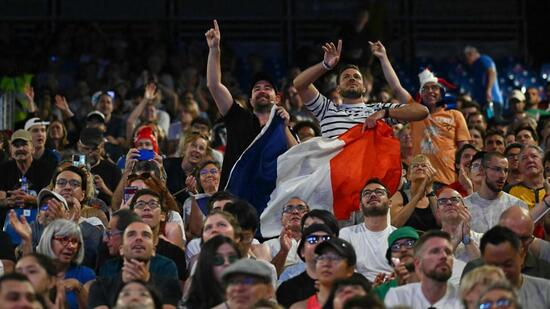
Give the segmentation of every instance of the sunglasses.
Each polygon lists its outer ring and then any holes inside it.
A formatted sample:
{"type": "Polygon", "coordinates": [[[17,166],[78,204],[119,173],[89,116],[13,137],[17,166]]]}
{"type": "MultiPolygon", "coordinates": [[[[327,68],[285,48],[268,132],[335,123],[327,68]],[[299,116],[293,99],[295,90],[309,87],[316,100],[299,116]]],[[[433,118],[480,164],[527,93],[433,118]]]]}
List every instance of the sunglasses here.
{"type": "Polygon", "coordinates": [[[489,309],[494,307],[499,308],[505,308],[511,305],[512,304],[512,300],[503,297],[495,301],[488,300],[480,303],[479,308],[480,309],[489,309]]]}
{"type": "Polygon", "coordinates": [[[216,255],[212,260],[212,264],[215,266],[220,266],[224,265],[226,261],[230,264],[232,264],[238,260],[239,260],[239,257],[236,255],[232,255],[225,257],[221,255],[216,255]]]}
{"type": "Polygon", "coordinates": [[[310,235],[305,238],[305,239],[307,243],[312,245],[315,244],[319,243],[321,241],[325,241],[331,239],[331,236],[329,235],[310,235]]]}
{"type": "Polygon", "coordinates": [[[301,213],[306,212],[308,209],[309,208],[305,205],[299,204],[297,205],[288,205],[284,206],[283,211],[283,213],[291,213],[295,211],[297,211],[301,213]]]}
{"type": "Polygon", "coordinates": [[[409,249],[413,248],[416,241],[414,240],[407,240],[401,243],[395,243],[391,245],[391,251],[396,252],[400,250],[401,250],[402,247],[409,249]]]}

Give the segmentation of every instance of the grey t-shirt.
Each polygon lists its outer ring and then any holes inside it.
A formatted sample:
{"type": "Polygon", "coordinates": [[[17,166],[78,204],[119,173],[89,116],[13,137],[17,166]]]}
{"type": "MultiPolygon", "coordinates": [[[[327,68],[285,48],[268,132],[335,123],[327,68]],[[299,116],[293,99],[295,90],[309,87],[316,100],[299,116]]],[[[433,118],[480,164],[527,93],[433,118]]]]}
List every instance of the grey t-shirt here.
{"type": "Polygon", "coordinates": [[[464,199],[465,206],[470,210],[472,220],[471,229],[476,232],[480,233],[484,233],[488,230],[497,225],[501,214],[507,209],[513,206],[519,206],[527,209],[528,207],[523,201],[505,192],[501,192],[499,198],[492,200],[483,199],[476,191],[464,199]]]}
{"type": "Polygon", "coordinates": [[[541,239],[537,239],[537,241],[540,241],[540,250],[538,258],[542,260],[544,260],[550,263],[550,242],[541,239]]]}
{"type": "Polygon", "coordinates": [[[550,308],[550,280],[523,275],[524,280],[519,292],[520,301],[523,308],[550,308]]]}

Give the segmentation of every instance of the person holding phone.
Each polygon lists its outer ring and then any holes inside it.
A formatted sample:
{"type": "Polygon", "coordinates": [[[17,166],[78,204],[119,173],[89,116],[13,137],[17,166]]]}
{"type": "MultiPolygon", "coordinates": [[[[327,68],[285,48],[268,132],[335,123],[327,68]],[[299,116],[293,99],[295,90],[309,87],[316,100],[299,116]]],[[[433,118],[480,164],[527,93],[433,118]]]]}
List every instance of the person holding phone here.
{"type": "Polygon", "coordinates": [[[105,158],[105,139],[102,131],[97,128],[86,127],[81,131],[79,140],[77,146],[79,153],[85,155],[94,179],[94,184],[98,191],[98,198],[102,200],[108,205],[110,205],[114,190],[115,190],[122,176],[122,174],[115,164],[105,158]]]}

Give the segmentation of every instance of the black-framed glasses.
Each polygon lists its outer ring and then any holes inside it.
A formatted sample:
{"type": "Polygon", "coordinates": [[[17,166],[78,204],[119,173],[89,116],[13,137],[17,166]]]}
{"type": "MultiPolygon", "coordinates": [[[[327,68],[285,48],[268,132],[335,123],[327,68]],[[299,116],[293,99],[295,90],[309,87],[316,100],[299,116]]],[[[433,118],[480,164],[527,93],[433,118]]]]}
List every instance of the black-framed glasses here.
{"type": "Polygon", "coordinates": [[[114,229],[112,230],[105,230],[103,234],[104,238],[108,238],[109,239],[115,236],[123,234],[123,231],[118,230],[114,229]]]}
{"type": "Polygon", "coordinates": [[[147,205],[151,210],[152,210],[156,209],[160,207],[160,202],[156,200],[152,200],[146,201],[140,200],[142,201],[137,201],[134,205],[134,209],[144,210],[147,205]]]}
{"type": "Polygon", "coordinates": [[[213,259],[212,260],[212,264],[215,266],[220,266],[224,265],[227,260],[228,264],[232,264],[236,262],[240,258],[236,255],[228,255],[230,256],[215,255],[213,259]]]}
{"type": "Polygon", "coordinates": [[[63,187],[64,187],[68,184],[73,188],[77,188],[81,186],[82,182],[78,180],[74,179],[69,180],[62,178],[58,178],[56,181],[56,186],[63,187]]]}
{"type": "Polygon", "coordinates": [[[219,171],[220,170],[216,168],[213,168],[209,169],[201,169],[199,173],[202,176],[209,174],[213,175],[217,175],[219,171]]]}
{"type": "Polygon", "coordinates": [[[310,235],[305,238],[305,239],[307,243],[312,245],[315,244],[319,243],[321,241],[325,241],[331,239],[331,236],[329,235],[310,235]]]}
{"type": "Polygon", "coordinates": [[[502,297],[495,301],[489,300],[481,302],[479,306],[479,309],[502,308],[506,308],[512,304],[512,300],[508,298],[504,297],[502,297]]]}
{"type": "Polygon", "coordinates": [[[305,205],[301,204],[295,205],[290,205],[290,204],[283,207],[283,213],[291,213],[295,211],[296,211],[300,213],[306,212],[308,209],[309,208],[305,205]]]}
{"type": "Polygon", "coordinates": [[[403,247],[409,249],[413,248],[416,241],[417,240],[410,239],[403,242],[397,242],[392,244],[390,248],[391,248],[391,251],[396,252],[400,251],[403,247]]]}
{"type": "Polygon", "coordinates": [[[53,239],[59,242],[64,246],[66,247],[67,246],[70,244],[75,247],[79,246],[80,244],[80,240],[76,238],[74,238],[67,236],[54,236],[53,239]]]}
{"type": "Polygon", "coordinates": [[[364,197],[372,195],[373,193],[377,196],[379,197],[383,196],[387,194],[387,191],[384,189],[377,188],[379,189],[369,190],[363,190],[361,194],[362,197],[364,197]]]}
{"type": "Polygon", "coordinates": [[[528,245],[534,241],[535,237],[534,235],[520,236],[518,235],[520,240],[523,244],[528,245]]]}
{"type": "Polygon", "coordinates": [[[438,206],[456,205],[457,204],[461,202],[463,200],[459,197],[452,197],[448,198],[441,198],[437,199],[437,202],[438,206]],[[449,203],[450,201],[450,205],[449,203]]]}

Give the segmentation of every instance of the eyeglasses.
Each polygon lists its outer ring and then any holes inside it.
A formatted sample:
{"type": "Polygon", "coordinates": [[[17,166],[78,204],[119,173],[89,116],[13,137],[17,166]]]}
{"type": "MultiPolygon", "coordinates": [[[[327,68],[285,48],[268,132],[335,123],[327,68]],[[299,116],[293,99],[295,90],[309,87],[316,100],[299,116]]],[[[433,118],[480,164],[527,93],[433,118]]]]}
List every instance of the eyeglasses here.
{"type": "Polygon", "coordinates": [[[395,243],[391,245],[391,251],[395,252],[400,251],[402,247],[409,249],[413,248],[416,241],[411,239],[400,243],[395,243]]]}
{"type": "Polygon", "coordinates": [[[481,166],[481,163],[479,162],[474,162],[476,163],[471,163],[470,168],[472,170],[479,170],[481,166]]]}
{"type": "Polygon", "coordinates": [[[448,198],[441,198],[437,199],[437,202],[438,206],[445,206],[449,205],[449,202],[451,203],[450,205],[455,205],[461,202],[463,200],[459,197],[452,197],[448,198]]]}
{"type": "Polygon", "coordinates": [[[318,262],[322,261],[337,262],[344,260],[344,259],[345,258],[335,254],[322,254],[324,255],[319,255],[316,257],[316,261],[318,262]]]}
{"type": "Polygon", "coordinates": [[[109,239],[115,236],[123,234],[123,231],[115,230],[105,230],[103,234],[104,238],[105,238],[109,239]]]}
{"type": "Polygon", "coordinates": [[[212,264],[215,266],[220,266],[224,265],[226,261],[230,264],[232,264],[238,260],[239,260],[239,257],[236,255],[232,255],[225,257],[221,255],[216,255],[212,260],[212,264]]]}
{"type": "Polygon", "coordinates": [[[529,245],[530,243],[534,241],[535,237],[534,235],[529,235],[527,236],[519,236],[520,241],[525,245],[529,245]]]}
{"type": "Polygon", "coordinates": [[[486,168],[493,171],[497,173],[501,173],[508,174],[509,170],[508,168],[496,167],[487,166],[486,168]]]}
{"type": "Polygon", "coordinates": [[[82,182],[78,180],[74,179],[69,180],[62,178],[58,178],[56,181],[56,186],[63,187],[64,187],[68,184],[73,188],[77,188],[81,186],[82,182]]]}
{"type": "Polygon", "coordinates": [[[307,243],[312,245],[315,244],[319,243],[321,241],[325,241],[331,239],[331,236],[329,235],[310,235],[305,238],[305,239],[307,243]]]}
{"type": "Polygon", "coordinates": [[[70,244],[75,247],[80,245],[80,240],[76,239],[77,238],[72,238],[68,236],[54,236],[53,239],[59,242],[64,246],[66,246],[70,244]]]}
{"type": "Polygon", "coordinates": [[[479,309],[489,309],[494,307],[497,308],[504,308],[509,306],[512,304],[512,300],[508,298],[503,297],[495,301],[489,300],[481,302],[479,306],[479,309]]]}
{"type": "Polygon", "coordinates": [[[295,211],[296,211],[300,213],[306,212],[308,209],[307,205],[299,204],[297,205],[288,205],[284,206],[283,211],[283,213],[291,213],[295,211]]]}
{"type": "Polygon", "coordinates": [[[147,206],[151,209],[153,210],[159,208],[160,206],[160,205],[159,201],[155,200],[145,201],[141,200],[143,201],[137,201],[134,205],[134,209],[137,209],[142,210],[147,206]]]}
{"type": "Polygon", "coordinates": [[[387,191],[384,189],[376,189],[374,190],[363,190],[361,196],[364,197],[369,196],[374,193],[377,196],[383,196],[387,194],[387,191]]]}
{"type": "Polygon", "coordinates": [[[200,170],[199,174],[202,176],[209,174],[213,175],[217,175],[219,171],[217,168],[214,168],[210,169],[204,169],[200,170]]]}
{"type": "Polygon", "coordinates": [[[235,277],[227,279],[227,284],[230,285],[243,285],[250,286],[265,282],[265,281],[259,278],[249,277],[235,277]]]}

